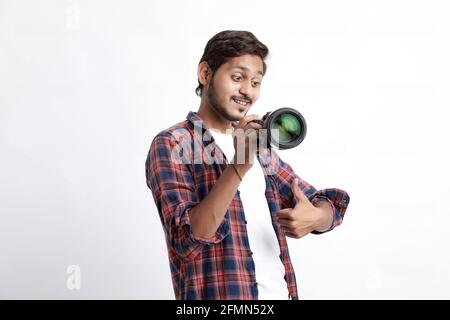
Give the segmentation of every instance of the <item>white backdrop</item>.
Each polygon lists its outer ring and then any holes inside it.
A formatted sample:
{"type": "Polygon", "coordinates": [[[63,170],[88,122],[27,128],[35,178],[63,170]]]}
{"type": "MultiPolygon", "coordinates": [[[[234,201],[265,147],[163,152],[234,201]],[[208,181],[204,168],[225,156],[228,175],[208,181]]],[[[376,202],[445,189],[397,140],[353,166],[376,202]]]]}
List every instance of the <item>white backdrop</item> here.
{"type": "Polygon", "coordinates": [[[450,299],[449,213],[449,109],[450,3],[444,0],[412,1],[223,1],[84,1],[78,0],[12,1],[0,1],[0,299],[174,299],[163,231],[151,193],[145,184],[144,165],[150,142],[156,133],[185,118],[189,110],[197,111],[200,100],[195,94],[197,65],[207,41],[217,32],[228,29],[250,30],[269,47],[268,71],[263,82],[261,96],[250,112],[260,114],[278,107],[294,107],[303,113],[309,126],[306,140],[297,148],[278,152],[302,177],[317,188],[338,187],[349,192],[352,199],[342,226],[327,234],[288,241],[302,299],[450,299]]]}

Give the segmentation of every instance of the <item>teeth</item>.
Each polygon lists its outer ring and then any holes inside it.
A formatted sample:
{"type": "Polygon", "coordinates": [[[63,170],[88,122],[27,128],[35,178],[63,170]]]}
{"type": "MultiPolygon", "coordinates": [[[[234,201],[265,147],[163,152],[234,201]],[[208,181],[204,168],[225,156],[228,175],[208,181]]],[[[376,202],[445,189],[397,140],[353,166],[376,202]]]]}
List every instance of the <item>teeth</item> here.
{"type": "Polygon", "coordinates": [[[245,102],[241,100],[235,99],[234,100],[235,102],[241,105],[245,106],[249,103],[247,102],[245,102]]]}

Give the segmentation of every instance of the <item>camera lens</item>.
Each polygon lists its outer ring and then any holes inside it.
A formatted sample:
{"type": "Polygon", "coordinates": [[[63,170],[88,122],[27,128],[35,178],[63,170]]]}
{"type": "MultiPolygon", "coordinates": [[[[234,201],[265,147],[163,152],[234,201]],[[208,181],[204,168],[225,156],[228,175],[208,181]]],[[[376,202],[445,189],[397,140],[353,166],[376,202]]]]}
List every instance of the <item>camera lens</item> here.
{"type": "Polygon", "coordinates": [[[278,141],[283,143],[290,142],[300,135],[301,131],[301,124],[298,118],[291,114],[288,113],[279,115],[274,121],[272,129],[278,129],[278,141]]]}
{"type": "Polygon", "coordinates": [[[269,114],[268,121],[268,127],[270,130],[270,142],[276,147],[280,149],[287,149],[295,147],[302,142],[306,134],[306,123],[302,115],[297,110],[290,108],[281,108],[269,114]]]}

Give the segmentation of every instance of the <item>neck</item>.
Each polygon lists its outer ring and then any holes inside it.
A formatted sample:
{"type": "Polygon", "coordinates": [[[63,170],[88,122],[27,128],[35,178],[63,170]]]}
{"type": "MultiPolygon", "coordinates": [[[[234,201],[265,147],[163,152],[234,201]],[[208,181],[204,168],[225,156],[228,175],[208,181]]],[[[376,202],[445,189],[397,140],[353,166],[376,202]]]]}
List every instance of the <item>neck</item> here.
{"type": "Polygon", "coordinates": [[[226,130],[230,130],[233,129],[231,122],[219,115],[206,100],[207,99],[202,98],[199,109],[197,114],[203,121],[209,129],[215,129],[223,133],[226,133],[226,130]]]}

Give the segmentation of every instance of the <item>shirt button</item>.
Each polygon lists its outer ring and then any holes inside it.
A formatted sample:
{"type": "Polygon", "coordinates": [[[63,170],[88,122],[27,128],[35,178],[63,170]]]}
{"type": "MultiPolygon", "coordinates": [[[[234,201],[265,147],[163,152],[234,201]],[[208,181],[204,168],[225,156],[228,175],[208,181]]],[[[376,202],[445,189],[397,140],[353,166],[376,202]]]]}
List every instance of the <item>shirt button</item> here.
{"type": "Polygon", "coordinates": [[[244,223],[247,224],[247,220],[245,220],[244,223]]]}

